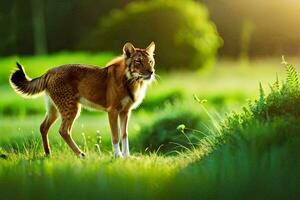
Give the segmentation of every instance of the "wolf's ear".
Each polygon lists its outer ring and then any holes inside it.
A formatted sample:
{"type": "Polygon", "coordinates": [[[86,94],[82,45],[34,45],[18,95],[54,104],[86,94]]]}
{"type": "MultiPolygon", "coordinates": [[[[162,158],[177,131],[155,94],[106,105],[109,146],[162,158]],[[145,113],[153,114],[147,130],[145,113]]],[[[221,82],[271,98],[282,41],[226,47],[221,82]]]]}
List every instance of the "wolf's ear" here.
{"type": "Polygon", "coordinates": [[[147,46],[146,50],[150,55],[154,55],[155,47],[155,43],[152,41],[148,47],[147,46]]]}
{"type": "Polygon", "coordinates": [[[128,58],[132,56],[132,55],[135,51],[135,47],[129,42],[128,42],[123,46],[123,50],[124,56],[125,54],[127,58],[128,56],[128,58]]]}

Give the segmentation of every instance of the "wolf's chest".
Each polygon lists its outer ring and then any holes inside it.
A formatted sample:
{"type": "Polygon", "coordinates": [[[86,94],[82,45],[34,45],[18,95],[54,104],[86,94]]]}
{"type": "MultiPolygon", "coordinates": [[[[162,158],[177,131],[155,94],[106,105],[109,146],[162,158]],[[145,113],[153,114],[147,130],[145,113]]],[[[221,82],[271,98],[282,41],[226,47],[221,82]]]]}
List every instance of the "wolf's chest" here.
{"type": "Polygon", "coordinates": [[[145,96],[146,91],[147,87],[148,86],[144,85],[140,87],[133,90],[132,93],[132,97],[129,95],[125,96],[121,101],[122,108],[133,109],[137,108],[142,102],[145,96]],[[133,96],[133,100],[132,98],[133,96]]]}

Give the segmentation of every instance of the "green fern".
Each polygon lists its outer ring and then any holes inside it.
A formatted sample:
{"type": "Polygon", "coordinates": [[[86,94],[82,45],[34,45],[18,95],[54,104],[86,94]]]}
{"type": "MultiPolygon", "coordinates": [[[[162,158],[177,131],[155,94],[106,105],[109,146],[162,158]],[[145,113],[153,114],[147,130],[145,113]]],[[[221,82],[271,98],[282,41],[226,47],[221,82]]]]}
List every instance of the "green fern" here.
{"type": "Polygon", "coordinates": [[[286,82],[288,87],[293,87],[291,88],[298,87],[299,87],[299,79],[298,74],[296,70],[293,66],[294,65],[289,64],[285,62],[286,63],[284,63],[286,67],[287,75],[286,82]]]}
{"type": "Polygon", "coordinates": [[[259,86],[259,93],[260,95],[258,103],[263,106],[265,103],[265,93],[261,83],[260,81],[259,86]]]}
{"type": "Polygon", "coordinates": [[[280,85],[278,75],[276,72],[276,81],[271,85],[270,86],[271,92],[274,93],[278,93],[280,90],[280,85]]]}
{"type": "Polygon", "coordinates": [[[261,83],[259,85],[259,99],[254,101],[254,103],[251,103],[250,106],[252,113],[256,116],[263,116],[265,118],[267,115],[265,107],[266,109],[266,98],[264,90],[261,83]]]}
{"type": "Polygon", "coordinates": [[[260,81],[259,86],[259,98],[257,102],[257,104],[258,112],[260,113],[264,111],[265,103],[266,105],[265,93],[261,83],[260,81]]]}

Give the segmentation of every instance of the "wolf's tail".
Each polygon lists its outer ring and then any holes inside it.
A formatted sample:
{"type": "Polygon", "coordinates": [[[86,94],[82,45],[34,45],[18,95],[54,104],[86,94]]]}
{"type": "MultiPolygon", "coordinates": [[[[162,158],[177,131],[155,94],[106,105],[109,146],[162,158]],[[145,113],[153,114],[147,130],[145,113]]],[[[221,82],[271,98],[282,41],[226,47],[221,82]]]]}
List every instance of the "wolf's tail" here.
{"type": "Polygon", "coordinates": [[[15,91],[23,95],[28,96],[32,96],[40,93],[45,90],[46,86],[46,75],[44,75],[40,77],[34,79],[30,79],[26,74],[22,66],[17,62],[16,64],[17,64],[18,69],[14,72],[12,74],[10,78],[10,82],[15,91]]]}

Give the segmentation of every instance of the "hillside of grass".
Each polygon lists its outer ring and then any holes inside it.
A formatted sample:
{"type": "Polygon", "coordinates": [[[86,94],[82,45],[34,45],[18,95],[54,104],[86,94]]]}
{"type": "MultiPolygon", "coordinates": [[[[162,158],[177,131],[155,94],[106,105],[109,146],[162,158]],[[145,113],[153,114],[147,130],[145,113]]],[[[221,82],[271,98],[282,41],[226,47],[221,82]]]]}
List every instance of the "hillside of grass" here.
{"type": "MultiPolygon", "coordinates": [[[[176,184],[171,184],[175,191],[189,191],[189,198],[202,198],[207,199],[211,198],[226,199],[296,199],[299,197],[300,173],[299,174],[300,160],[299,152],[300,150],[300,127],[299,123],[300,84],[298,74],[294,67],[284,61],[287,75],[286,80],[281,83],[277,77],[274,83],[269,86],[270,91],[267,95],[261,84],[259,90],[260,94],[257,100],[249,102],[249,105],[244,107],[242,112],[238,113],[233,112],[220,123],[220,132],[215,132],[214,137],[203,138],[207,143],[203,146],[212,145],[212,150],[207,155],[195,161],[186,168],[182,170],[182,174],[177,175],[176,184]],[[191,187],[187,182],[197,185],[197,187],[191,187]]],[[[173,198],[186,198],[186,194],[179,192],[170,196],[173,198]]]]}

